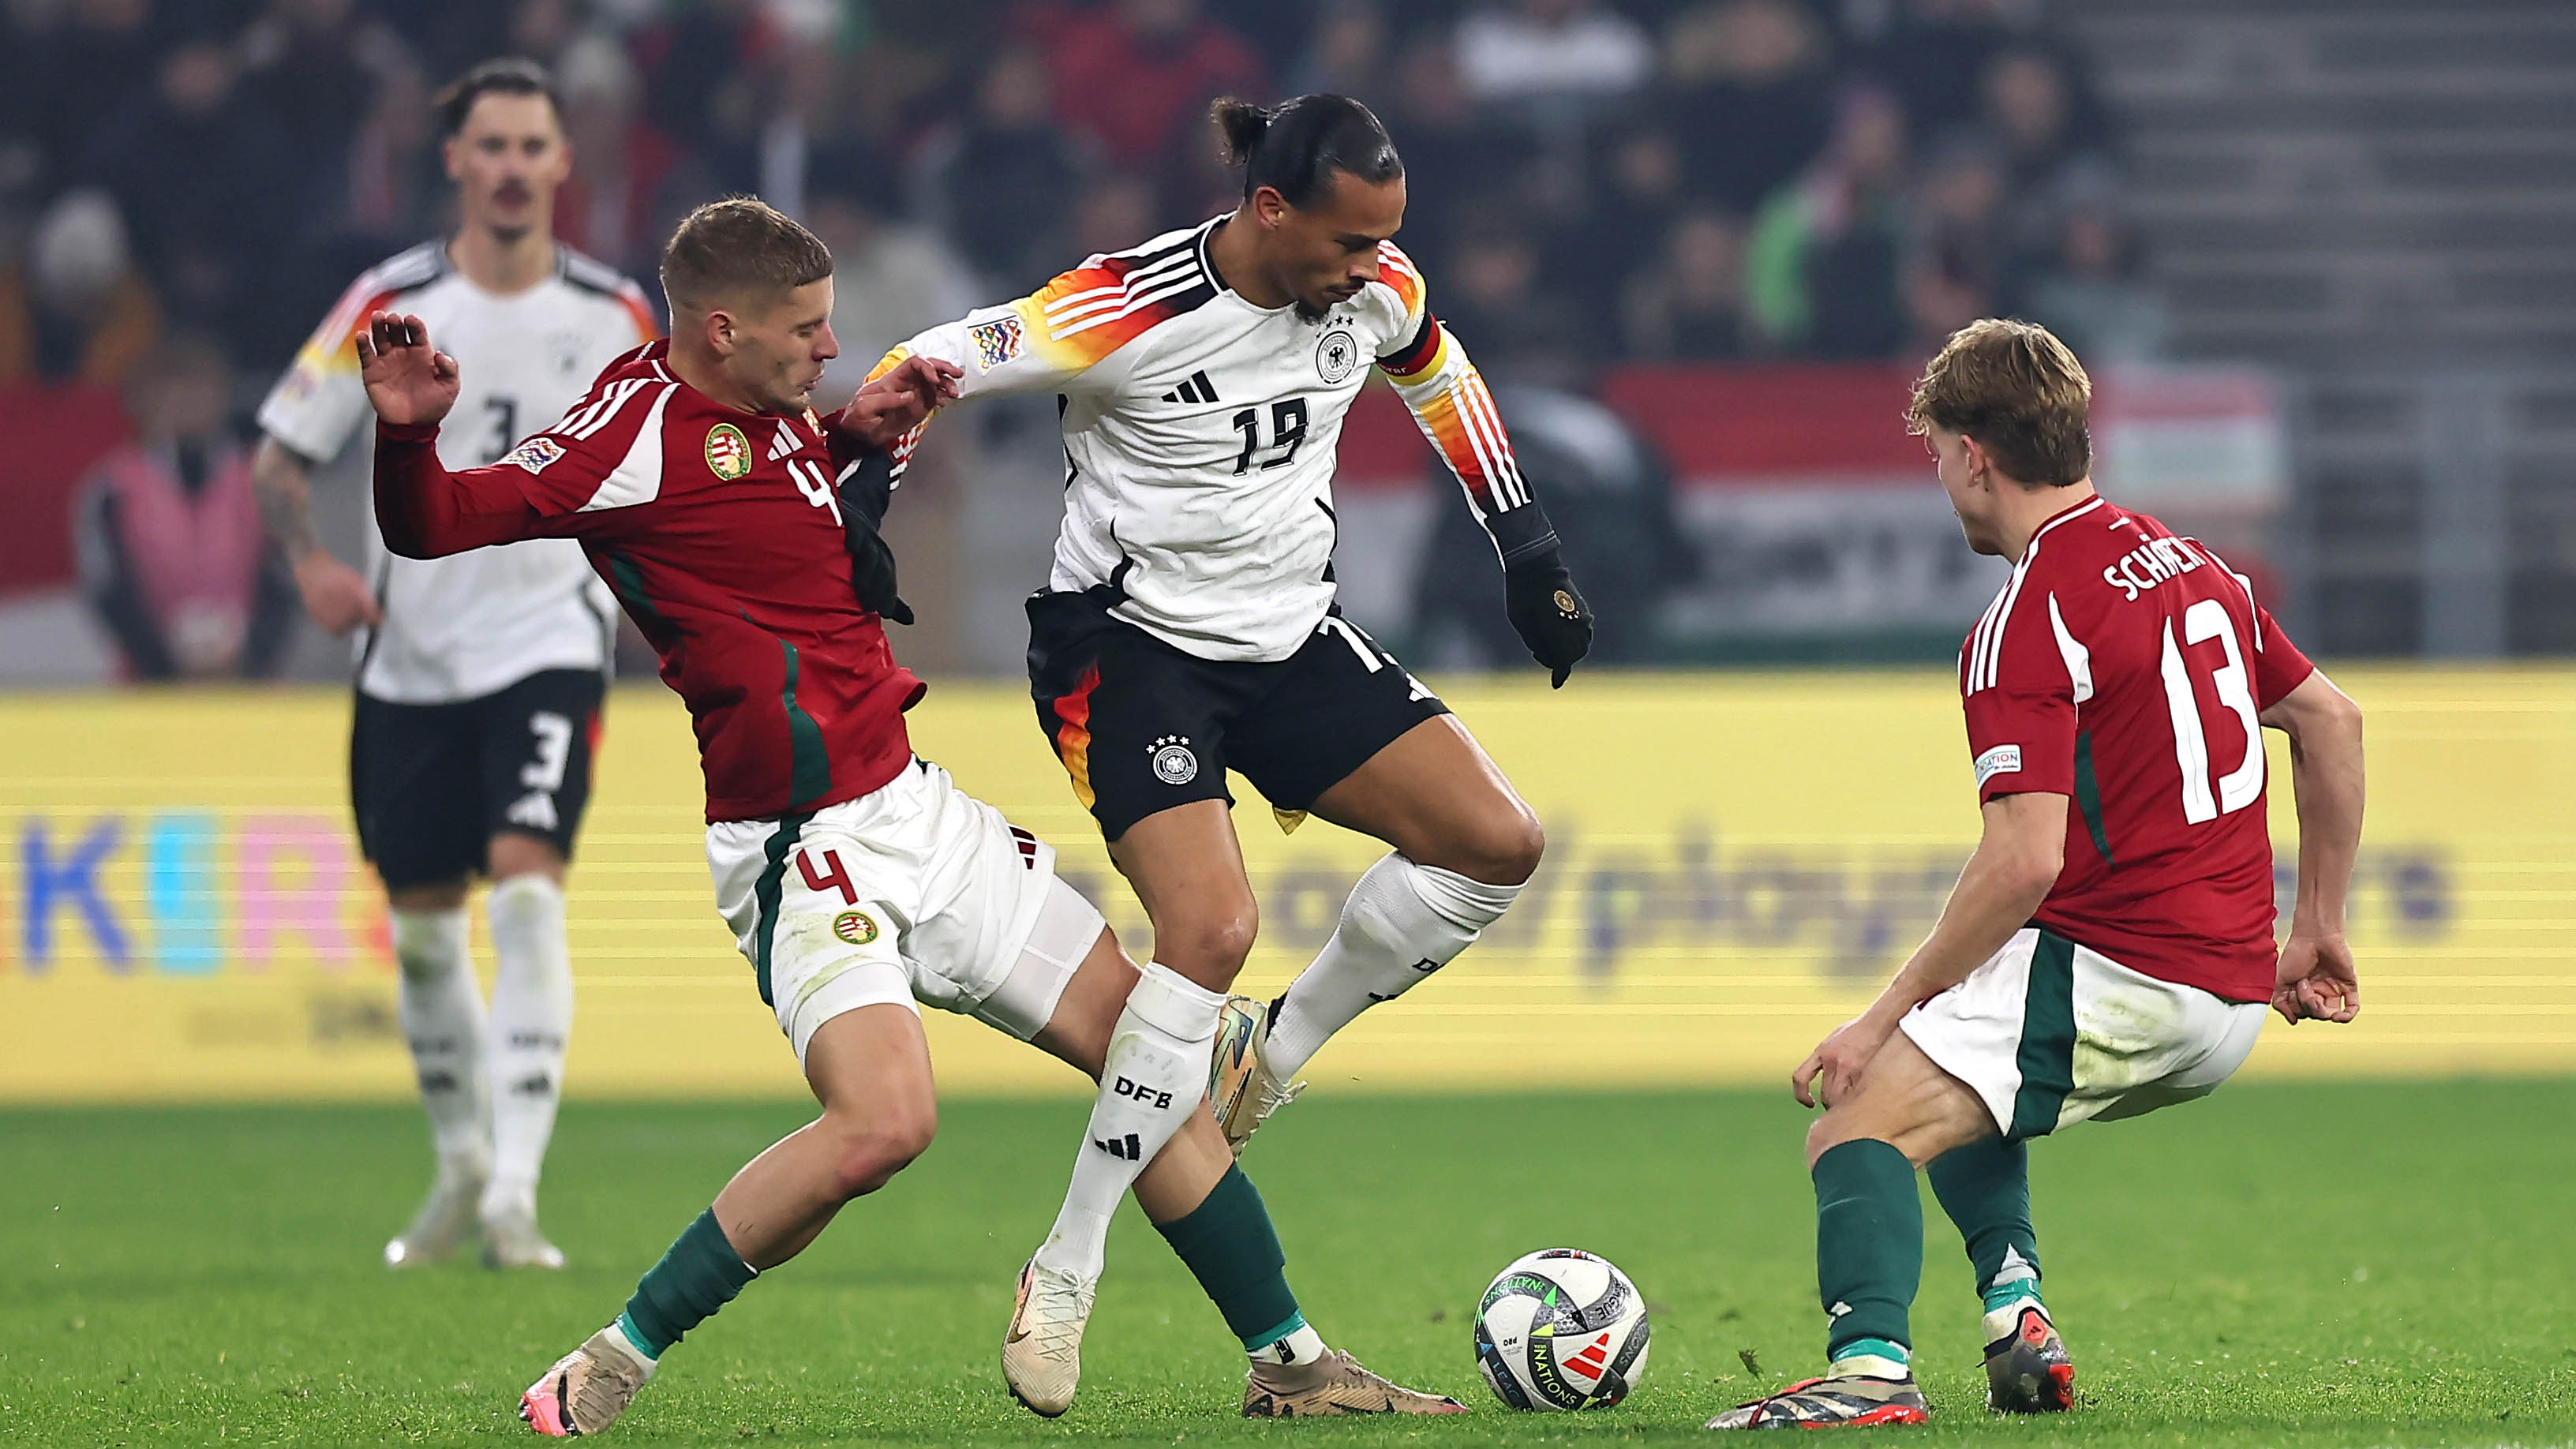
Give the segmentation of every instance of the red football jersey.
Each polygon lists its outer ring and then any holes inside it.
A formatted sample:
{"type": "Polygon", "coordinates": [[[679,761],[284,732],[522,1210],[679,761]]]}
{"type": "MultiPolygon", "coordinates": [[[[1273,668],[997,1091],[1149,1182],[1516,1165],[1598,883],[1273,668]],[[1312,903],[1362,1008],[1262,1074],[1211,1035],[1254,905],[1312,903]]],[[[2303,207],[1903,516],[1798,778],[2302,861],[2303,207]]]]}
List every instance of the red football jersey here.
{"type": "Polygon", "coordinates": [[[764,818],[859,798],[888,782],[912,759],[902,715],[923,693],[922,683],[895,662],[878,617],[860,606],[852,584],[836,482],[853,446],[812,414],[756,415],[724,407],[680,381],[667,369],[668,342],[655,342],[613,362],[564,418],[488,467],[447,474],[430,447],[436,428],[380,425],[376,485],[378,518],[396,552],[434,554],[521,537],[575,537],[659,656],[661,678],[688,703],[700,749],[710,821],[764,818]]]}
{"type": "Polygon", "coordinates": [[[2314,668],[2253,599],[2247,584],[2197,541],[2176,536],[2154,519],[2092,497],[2046,522],[1964,645],[1959,668],[1968,735],[1981,801],[2012,793],[2057,792],[2070,797],[2064,866],[2035,923],[2149,976],[2202,988],[2230,1001],[2267,1001],[2273,990],[2276,956],[2272,856],[2265,809],[2265,758],[2257,716],[2304,680],[2314,668]]]}

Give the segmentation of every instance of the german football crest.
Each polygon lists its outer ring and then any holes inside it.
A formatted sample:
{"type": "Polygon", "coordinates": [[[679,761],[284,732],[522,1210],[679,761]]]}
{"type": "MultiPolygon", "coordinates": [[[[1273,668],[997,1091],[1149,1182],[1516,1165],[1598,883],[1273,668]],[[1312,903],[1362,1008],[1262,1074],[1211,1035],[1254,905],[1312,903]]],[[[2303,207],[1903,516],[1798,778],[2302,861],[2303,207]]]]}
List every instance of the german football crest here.
{"type": "Polygon", "coordinates": [[[980,371],[988,372],[1018,357],[1023,349],[1024,339],[1021,324],[1016,316],[1007,316],[971,326],[969,333],[980,371]]]}
{"type": "Polygon", "coordinates": [[[1167,785],[1179,786],[1191,783],[1199,772],[1199,764],[1187,737],[1171,736],[1155,740],[1151,746],[1151,767],[1156,778],[1167,785]]]}
{"type": "Polygon", "coordinates": [[[1358,365],[1360,351],[1354,335],[1348,328],[1336,327],[1323,334],[1317,345],[1316,362],[1319,375],[1326,384],[1337,384],[1351,375],[1358,365]]]}
{"type": "Polygon", "coordinates": [[[730,422],[722,422],[711,429],[706,438],[704,447],[707,466],[719,478],[728,482],[743,477],[752,467],[751,452],[747,439],[740,429],[730,422]]]}
{"type": "Polygon", "coordinates": [[[843,942],[855,946],[865,946],[874,942],[879,934],[879,927],[868,914],[853,909],[838,913],[833,923],[833,934],[843,942]]]}

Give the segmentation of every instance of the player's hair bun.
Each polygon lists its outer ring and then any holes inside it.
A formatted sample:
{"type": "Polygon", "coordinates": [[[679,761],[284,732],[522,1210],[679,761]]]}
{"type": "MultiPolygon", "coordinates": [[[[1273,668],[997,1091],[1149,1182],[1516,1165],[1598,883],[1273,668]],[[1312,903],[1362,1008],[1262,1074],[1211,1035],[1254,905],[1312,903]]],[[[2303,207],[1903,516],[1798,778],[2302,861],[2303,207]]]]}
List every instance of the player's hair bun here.
{"type": "Polygon", "coordinates": [[[1247,165],[1270,128],[1272,114],[1264,108],[1231,95],[1212,102],[1210,113],[1221,131],[1227,150],[1226,161],[1231,165],[1247,165]]]}
{"type": "Polygon", "coordinates": [[[1245,168],[1244,197],[1248,200],[1262,187],[1274,188],[1292,207],[1309,208],[1330,194],[1335,174],[1348,173],[1374,185],[1403,174],[1403,165],[1381,123],[1364,104],[1347,96],[1311,93],[1265,108],[1229,96],[1213,103],[1210,113],[1224,137],[1227,162],[1245,168]]]}

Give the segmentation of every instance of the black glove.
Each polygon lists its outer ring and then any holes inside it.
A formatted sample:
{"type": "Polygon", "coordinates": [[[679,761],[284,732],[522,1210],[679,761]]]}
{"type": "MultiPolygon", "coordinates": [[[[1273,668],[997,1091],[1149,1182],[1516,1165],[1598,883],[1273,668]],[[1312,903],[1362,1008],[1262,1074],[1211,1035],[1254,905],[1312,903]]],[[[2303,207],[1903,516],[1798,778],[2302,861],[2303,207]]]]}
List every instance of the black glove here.
{"type": "Polygon", "coordinates": [[[838,490],[845,535],[845,548],[852,562],[852,583],[860,605],[884,619],[907,625],[915,624],[915,613],[898,595],[895,557],[878,529],[890,504],[892,488],[892,459],[887,453],[868,453],[845,477],[838,490]]]}
{"type": "Polygon", "coordinates": [[[1537,662],[1551,671],[1551,686],[1561,688],[1575,666],[1588,652],[1594,637],[1594,618],[1572,582],[1562,558],[1559,538],[1535,501],[1490,517],[1488,523],[1503,558],[1508,619],[1537,662]]]}

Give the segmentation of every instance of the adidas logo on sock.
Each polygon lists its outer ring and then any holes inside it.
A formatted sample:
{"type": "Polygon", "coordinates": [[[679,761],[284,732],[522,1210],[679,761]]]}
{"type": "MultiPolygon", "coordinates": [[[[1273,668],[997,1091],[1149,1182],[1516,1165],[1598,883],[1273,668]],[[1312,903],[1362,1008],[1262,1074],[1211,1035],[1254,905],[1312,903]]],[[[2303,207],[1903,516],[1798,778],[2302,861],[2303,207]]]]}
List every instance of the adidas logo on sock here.
{"type": "Polygon", "coordinates": [[[1093,1145],[1117,1159],[1133,1161],[1141,1159],[1141,1144],[1137,1134],[1129,1133],[1123,1137],[1106,1140],[1093,1139],[1093,1145]]]}

